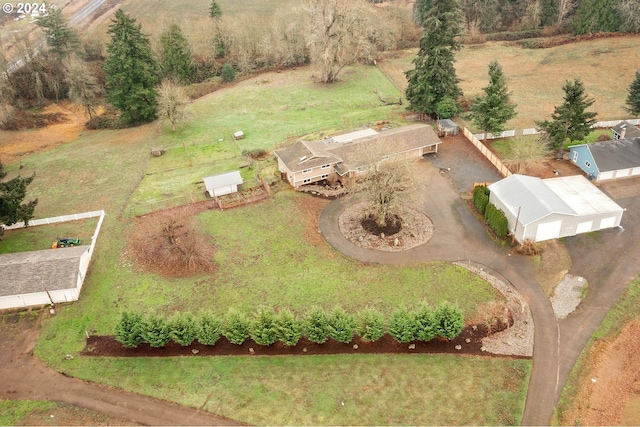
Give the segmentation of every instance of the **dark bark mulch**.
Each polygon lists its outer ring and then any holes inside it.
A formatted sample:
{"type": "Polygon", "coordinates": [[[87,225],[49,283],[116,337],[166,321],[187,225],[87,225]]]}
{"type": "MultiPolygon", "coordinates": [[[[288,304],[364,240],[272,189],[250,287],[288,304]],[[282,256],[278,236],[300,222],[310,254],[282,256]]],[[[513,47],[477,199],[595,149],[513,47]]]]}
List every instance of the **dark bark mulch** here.
{"type": "Polygon", "coordinates": [[[316,344],[303,337],[296,346],[288,347],[278,342],[270,346],[261,346],[249,339],[241,345],[230,344],[224,336],[213,346],[206,346],[195,342],[189,346],[181,346],[172,342],[161,348],[153,348],[146,344],[142,344],[136,348],[126,348],[116,341],[114,336],[90,336],[87,340],[86,346],[81,354],[86,356],[115,357],[166,357],[189,356],[242,356],[253,355],[264,356],[287,355],[304,355],[351,354],[361,353],[368,354],[406,354],[417,353],[482,355],[495,357],[528,358],[524,357],[495,355],[481,351],[482,344],[481,340],[490,334],[506,329],[507,324],[497,324],[490,329],[484,325],[467,326],[456,339],[449,341],[437,338],[429,342],[398,343],[390,335],[386,334],[379,340],[375,342],[366,342],[357,337],[348,344],[336,342],[330,339],[325,344],[316,344]],[[411,344],[415,345],[414,349],[409,348],[411,344]],[[460,350],[455,349],[457,345],[461,346],[460,350]]]}

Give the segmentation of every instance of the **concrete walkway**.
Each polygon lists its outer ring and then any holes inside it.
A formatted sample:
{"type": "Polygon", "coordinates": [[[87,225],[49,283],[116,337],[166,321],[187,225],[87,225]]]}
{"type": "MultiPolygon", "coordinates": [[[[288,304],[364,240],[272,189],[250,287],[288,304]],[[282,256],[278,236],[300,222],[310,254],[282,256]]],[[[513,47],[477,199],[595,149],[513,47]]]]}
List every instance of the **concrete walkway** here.
{"type": "Polygon", "coordinates": [[[386,252],[363,249],[346,240],[339,230],[338,219],[344,205],[342,200],[335,200],[327,206],[320,216],[320,228],[328,243],[344,255],[364,262],[384,264],[405,264],[435,261],[470,261],[484,265],[487,270],[505,278],[524,296],[532,311],[535,327],[533,366],[522,424],[527,425],[544,425],[549,423],[555,404],[555,398],[559,388],[559,368],[558,325],[550,301],[536,281],[532,259],[515,255],[509,256],[508,248],[500,247],[491,240],[480,223],[472,214],[447,179],[428,161],[420,161],[416,165],[420,183],[416,189],[417,208],[429,216],[434,225],[434,237],[424,245],[402,252],[386,252]]]}

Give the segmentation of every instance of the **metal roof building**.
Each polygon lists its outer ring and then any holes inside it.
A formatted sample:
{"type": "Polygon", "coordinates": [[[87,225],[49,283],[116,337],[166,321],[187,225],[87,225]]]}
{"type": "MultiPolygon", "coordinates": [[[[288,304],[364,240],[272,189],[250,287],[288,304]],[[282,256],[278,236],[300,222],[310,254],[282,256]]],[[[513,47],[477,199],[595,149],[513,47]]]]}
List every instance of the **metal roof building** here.
{"type": "Polygon", "coordinates": [[[573,176],[545,179],[515,174],[489,186],[491,202],[505,214],[509,223],[509,230],[519,242],[530,241],[540,241],[569,236],[619,226],[622,217],[623,209],[598,188],[582,176],[573,176]]]}
{"type": "Polygon", "coordinates": [[[203,178],[207,193],[212,197],[233,193],[238,191],[237,186],[242,184],[243,180],[239,171],[230,172],[203,178]]]}

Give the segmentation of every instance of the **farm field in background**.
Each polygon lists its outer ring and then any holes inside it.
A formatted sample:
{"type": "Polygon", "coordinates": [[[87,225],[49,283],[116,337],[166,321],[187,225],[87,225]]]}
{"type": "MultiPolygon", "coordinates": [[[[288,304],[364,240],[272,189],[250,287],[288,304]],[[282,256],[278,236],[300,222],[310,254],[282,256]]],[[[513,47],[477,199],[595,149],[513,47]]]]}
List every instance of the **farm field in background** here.
{"type": "MultiPolygon", "coordinates": [[[[535,127],[535,121],[549,118],[555,106],[562,103],[563,97],[562,85],[569,79],[580,78],[584,83],[587,94],[597,100],[590,110],[598,113],[597,120],[613,120],[630,117],[623,107],[628,87],[633,80],[635,71],[640,65],[640,35],[627,35],[579,42],[543,49],[524,49],[507,42],[488,42],[477,45],[465,45],[456,55],[455,65],[465,96],[470,97],[483,94],[482,88],[488,85],[488,63],[496,58],[502,66],[513,100],[517,105],[517,116],[506,124],[506,129],[518,129],[535,127]]],[[[390,59],[393,79],[399,87],[406,88],[406,79],[402,72],[411,69],[414,52],[396,59],[390,59]]],[[[466,126],[476,132],[471,122],[467,121],[466,126]]]]}

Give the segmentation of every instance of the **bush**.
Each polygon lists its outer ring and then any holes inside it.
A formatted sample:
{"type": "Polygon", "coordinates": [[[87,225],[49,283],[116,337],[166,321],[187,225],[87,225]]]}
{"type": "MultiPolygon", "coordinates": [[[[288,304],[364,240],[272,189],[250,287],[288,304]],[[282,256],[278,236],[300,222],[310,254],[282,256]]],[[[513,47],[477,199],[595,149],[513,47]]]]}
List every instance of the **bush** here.
{"type": "Polygon", "coordinates": [[[372,308],[368,307],[358,313],[356,324],[356,331],[361,338],[365,341],[373,342],[381,338],[385,331],[384,326],[384,316],[378,311],[372,308]]]}
{"type": "Polygon", "coordinates": [[[253,322],[252,320],[250,334],[252,339],[259,345],[268,346],[274,343],[278,339],[278,335],[276,325],[276,316],[272,309],[262,308],[258,312],[253,322]]]}
{"type": "Polygon", "coordinates": [[[393,313],[389,321],[388,328],[387,328],[390,335],[400,343],[406,343],[415,340],[416,334],[416,325],[414,317],[407,309],[405,306],[399,306],[393,313]]]}
{"type": "Polygon", "coordinates": [[[230,309],[225,318],[223,330],[223,334],[231,343],[239,345],[243,344],[250,335],[250,330],[251,322],[244,314],[234,309],[230,309]]]}
{"type": "Polygon", "coordinates": [[[485,215],[486,207],[489,203],[489,189],[485,186],[476,186],[473,191],[473,201],[474,205],[479,212],[483,215],[485,215]]]}
{"type": "Polygon", "coordinates": [[[214,345],[219,339],[222,333],[222,321],[210,312],[204,312],[199,318],[197,333],[196,337],[199,343],[205,345],[214,345]]]}
{"type": "Polygon", "coordinates": [[[329,335],[333,340],[344,343],[348,343],[352,341],[354,335],[355,325],[355,319],[353,315],[347,313],[340,307],[335,307],[329,318],[329,335]]]}
{"type": "Polygon", "coordinates": [[[300,321],[294,317],[294,315],[288,310],[283,310],[276,316],[275,323],[278,338],[284,345],[291,346],[295,346],[298,342],[302,334],[302,325],[300,321]]]}
{"type": "Polygon", "coordinates": [[[183,346],[188,346],[192,344],[197,335],[198,326],[194,317],[189,313],[179,313],[174,316],[170,323],[170,336],[173,341],[183,346]]]}
{"type": "Polygon", "coordinates": [[[266,150],[258,148],[254,149],[243,150],[242,153],[243,156],[252,158],[253,159],[258,159],[264,157],[268,154],[266,150]]]}
{"type": "Polygon", "coordinates": [[[440,101],[436,105],[435,111],[440,119],[448,119],[454,116],[460,112],[460,107],[454,99],[447,97],[440,101]]]}
{"type": "Polygon", "coordinates": [[[428,305],[422,304],[420,308],[414,313],[416,329],[416,339],[425,342],[432,340],[437,335],[434,312],[428,305]]]}
{"type": "Polygon", "coordinates": [[[143,325],[143,320],[140,314],[133,312],[126,311],[122,313],[121,318],[115,329],[116,336],[116,340],[121,343],[124,347],[131,348],[135,348],[144,340],[142,335],[143,325]]]}
{"type": "Polygon", "coordinates": [[[93,116],[85,125],[88,129],[92,130],[107,129],[117,129],[123,127],[119,120],[119,112],[115,108],[111,107],[106,109],[104,113],[100,115],[93,116]]]}
{"type": "Polygon", "coordinates": [[[488,204],[486,208],[485,214],[485,218],[488,224],[494,231],[499,238],[505,237],[508,233],[508,221],[504,213],[497,208],[492,204],[488,204]]]}
{"type": "Polygon", "coordinates": [[[235,78],[235,71],[233,67],[233,66],[228,63],[227,63],[222,67],[221,74],[222,80],[225,82],[230,82],[234,80],[235,78]]]}
{"type": "Polygon", "coordinates": [[[445,302],[440,303],[434,314],[435,325],[437,334],[442,337],[450,340],[456,338],[462,331],[464,327],[464,317],[461,309],[457,306],[444,301],[445,302]]]}
{"type": "Polygon", "coordinates": [[[163,347],[171,340],[170,325],[166,322],[164,318],[156,314],[152,314],[144,321],[143,325],[142,336],[145,342],[149,344],[152,347],[163,347]]]}
{"type": "Polygon", "coordinates": [[[329,320],[324,310],[318,307],[312,307],[306,316],[303,326],[304,333],[309,340],[315,343],[321,344],[327,341],[329,334],[329,320]]]}

